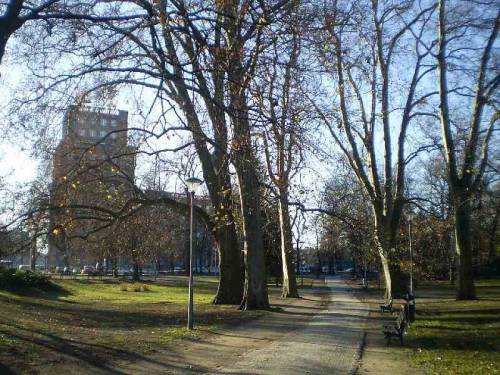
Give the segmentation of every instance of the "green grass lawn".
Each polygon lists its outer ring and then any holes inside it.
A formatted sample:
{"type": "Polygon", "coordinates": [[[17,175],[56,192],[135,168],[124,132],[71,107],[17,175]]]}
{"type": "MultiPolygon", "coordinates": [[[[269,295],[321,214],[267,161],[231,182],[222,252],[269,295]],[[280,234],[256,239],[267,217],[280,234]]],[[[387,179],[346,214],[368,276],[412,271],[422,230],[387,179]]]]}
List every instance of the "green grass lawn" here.
{"type": "MultiPolygon", "coordinates": [[[[198,335],[196,331],[190,332],[185,329],[187,296],[186,277],[173,276],[146,283],[148,291],[138,292],[124,290],[130,283],[116,280],[60,280],[54,279],[55,288],[45,291],[16,292],[0,290],[0,364],[19,371],[26,371],[34,364],[49,364],[59,360],[62,354],[68,359],[83,360],[93,364],[101,364],[116,358],[135,359],[148,352],[159,349],[175,338],[198,335]]],[[[217,287],[217,279],[200,277],[195,279],[195,323],[197,327],[206,327],[230,320],[238,320],[254,317],[260,313],[236,311],[235,306],[216,306],[211,303],[217,287]]]]}
{"type": "Polygon", "coordinates": [[[429,374],[500,374],[500,280],[483,280],[476,283],[479,300],[473,301],[454,301],[454,288],[445,282],[435,282],[419,286],[417,293],[418,300],[416,321],[409,330],[407,343],[412,347],[411,359],[416,365],[423,368],[429,374]]]}

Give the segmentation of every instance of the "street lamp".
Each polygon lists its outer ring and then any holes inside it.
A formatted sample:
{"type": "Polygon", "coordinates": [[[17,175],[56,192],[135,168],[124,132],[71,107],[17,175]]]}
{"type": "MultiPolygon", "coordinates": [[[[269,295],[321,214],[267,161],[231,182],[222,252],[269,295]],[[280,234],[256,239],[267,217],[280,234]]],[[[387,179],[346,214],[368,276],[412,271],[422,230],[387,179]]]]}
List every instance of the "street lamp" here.
{"type": "Polygon", "coordinates": [[[202,185],[203,181],[195,177],[191,177],[186,180],[186,184],[190,195],[190,237],[189,260],[189,291],[188,314],[188,318],[187,327],[189,330],[193,329],[193,207],[194,203],[193,203],[195,192],[198,188],[202,185]]]}

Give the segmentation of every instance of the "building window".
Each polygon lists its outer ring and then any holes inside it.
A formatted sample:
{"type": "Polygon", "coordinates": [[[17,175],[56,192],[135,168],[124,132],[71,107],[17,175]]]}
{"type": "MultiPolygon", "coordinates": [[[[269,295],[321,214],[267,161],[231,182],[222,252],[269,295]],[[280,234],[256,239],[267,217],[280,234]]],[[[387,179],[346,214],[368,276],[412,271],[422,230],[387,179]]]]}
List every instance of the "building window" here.
{"type": "Polygon", "coordinates": [[[101,118],[101,125],[102,127],[106,127],[108,122],[108,119],[106,118],[101,118]]]}
{"type": "Polygon", "coordinates": [[[106,136],[107,132],[103,130],[101,130],[100,133],[100,137],[102,138],[106,136]]]}
{"type": "Polygon", "coordinates": [[[115,119],[111,119],[111,125],[112,127],[116,127],[117,125],[117,120],[115,119]]]}
{"type": "Polygon", "coordinates": [[[89,132],[90,137],[96,137],[96,131],[92,129],[90,129],[89,132]]]}
{"type": "Polygon", "coordinates": [[[79,136],[84,137],[85,135],[85,129],[79,129],[78,134],[79,132],[79,136]]]}

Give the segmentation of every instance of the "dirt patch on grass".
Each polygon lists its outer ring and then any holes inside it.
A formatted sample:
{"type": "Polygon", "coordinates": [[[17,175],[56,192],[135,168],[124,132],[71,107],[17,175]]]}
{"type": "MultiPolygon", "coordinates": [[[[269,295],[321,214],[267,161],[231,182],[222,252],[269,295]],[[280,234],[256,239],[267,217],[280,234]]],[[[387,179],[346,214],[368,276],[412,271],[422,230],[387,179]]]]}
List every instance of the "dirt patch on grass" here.
{"type": "Polygon", "coordinates": [[[195,306],[195,331],[185,330],[186,318],[185,304],[180,302],[187,292],[177,278],[149,284],[151,291],[146,293],[133,293],[120,290],[120,283],[105,281],[68,281],[65,295],[17,296],[0,291],[0,361],[2,373],[8,372],[38,374],[71,373],[105,374],[114,373],[127,373],[190,372],[193,368],[213,369],[226,364],[232,358],[298,328],[326,303],[329,290],[320,288],[306,290],[302,299],[283,300],[279,298],[280,290],[271,288],[271,301],[276,309],[270,312],[241,312],[234,306],[219,306],[209,303],[217,287],[216,281],[199,281],[198,302],[195,306]],[[123,298],[136,299],[131,301],[123,298]],[[294,314],[286,313],[293,310],[294,314]]]}
{"type": "Polygon", "coordinates": [[[286,335],[303,327],[317,313],[327,306],[329,294],[327,288],[317,287],[301,291],[302,299],[279,299],[280,289],[271,288],[271,305],[276,308],[263,314],[260,318],[249,321],[238,321],[228,322],[212,329],[199,328],[192,337],[180,339],[176,341],[166,349],[162,350],[143,360],[122,361],[116,364],[115,370],[126,374],[149,373],[213,373],[230,365],[250,351],[264,347],[286,335]]]}
{"type": "MultiPolygon", "coordinates": [[[[0,290],[0,363],[3,367],[2,374],[11,371],[18,373],[53,373],[52,369],[61,365],[67,369],[85,367],[110,370],[109,363],[124,358],[141,359],[177,338],[191,335],[184,329],[186,316],[184,303],[179,302],[187,298],[187,289],[176,280],[170,285],[168,279],[148,284],[152,291],[137,293],[120,290],[120,283],[116,281],[80,280],[56,280],[61,289],[37,293],[17,294],[0,290]]],[[[206,328],[228,321],[251,319],[255,314],[236,311],[236,306],[216,306],[209,303],[217,287],[215,282],[200,282],[197,292],[197,324],[206,328]]]]}

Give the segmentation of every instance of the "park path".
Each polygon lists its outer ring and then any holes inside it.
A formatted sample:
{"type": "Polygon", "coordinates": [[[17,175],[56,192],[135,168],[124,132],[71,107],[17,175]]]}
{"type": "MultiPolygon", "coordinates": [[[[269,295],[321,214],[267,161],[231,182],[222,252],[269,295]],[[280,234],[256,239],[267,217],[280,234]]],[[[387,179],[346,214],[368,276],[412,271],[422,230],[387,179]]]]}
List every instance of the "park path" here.
{"type": "Polygon", "coordinates": [[[325,284],[320,287],[301,289],[302,298],[284,300],[277,297],[279,291],[273,288],[271,302],[274,309],[258,319],[247,321],[237,325],[226,325],[213,330],[200,328],[197,337],[176,340],[167,348],[146,356],[138,356],[133,360],[111,361],[100,365],[81,361],[77,364],[62,362],[41,370],[40,375],[61,373],[68,374],[116,375],[133,374],[247,374],[350,374],[357,366],[356,356],[364,334],[369,305],[355,298],[347,284],[338,277],[325,279],[325,284]]]}
{"type": "Polygon", "coordinates": [[[327,308],[319,312],[302,328],[286,335],[261,348],[248,352],[238,361],[232,365],[210,373],[233,374],[285,374],[289,375],[310,373],[315,374],[348,374],[354,371],[364,332],[365,321],[369,311],[369,307],[358,300],[350,293],[350,289],[338,276],[325,280],[330,292],[327,308]]]}
{"type": "Polygon", "coordinates": [[[304,288],[301,292],[303,298],[285,300],[272,298],[272,306],[280,309],[265,315],[265,317],[236,326],[222,328],[209,332],[199,340],[182,340],[171,350],[163,351],[148,359],[122,364],[114,368],[117,374],[304,374],[350,374],[356,366],[356,356],[363,337],[365,323],[369,310],[369,305],[361,302],[351,294],[350,289],[339,277],[326,278],[324,287],[308,290],[304,288]]]}

